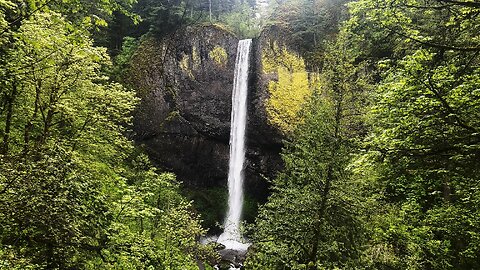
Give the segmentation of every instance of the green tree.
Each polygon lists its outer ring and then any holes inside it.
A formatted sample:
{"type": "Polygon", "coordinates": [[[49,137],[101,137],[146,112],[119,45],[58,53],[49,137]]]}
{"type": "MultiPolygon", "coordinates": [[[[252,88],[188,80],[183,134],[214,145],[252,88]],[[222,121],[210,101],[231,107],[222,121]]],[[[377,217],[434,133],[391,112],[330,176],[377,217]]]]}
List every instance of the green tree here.
{"type": "Polygon", "coordinates": [[[191,214],[190,205],[178,194],[178,185],[172,175],[156,173],[146,157],[135,150],[132,142],[125,136],[128,132],[133,109],[136,103],[135,93],[110,80],[103,72],[111,66],[105,48],[94,47],[87,31],[68,21],[61,14],[54,12],[36,12],[11,34],[12,40],[4,52],[3,58],[7,64],[0,69],[4,78],[1,89],[0,132],[2,141],[0,161],[0,243],[2,250],[0,261],[1,267],[52,269],[143,269],[149,268],[174,269],[197,269],[196,260],[215,259],[210,248],[199,245],[196,240],[204,232],[196,216],[191,214]]]}
{"type": "Polygon", "coordinates": [[[267,24],[271,24],[281,27],[290,32],[290,39],[297,45],[306,61],[307,66],[312,70],[318,71],[322,62],[321,58],[328,42],[334,39],[339,30],[340,23],[346,19],[346,10],[345,5],[349,0],[286,0],[284,1],[277,1],[277,5],[271,4],[274,8],[267,24]]]}
{"type": "Polygon", "coordinates": [[[220,14],[219,19],[220,22],[227,25],[239,38],[253,38],[259,35],[260,30],[260,26],[257,21],[255,17],[254,10],[247,3],[243,3],[243,4],[236,6],[229,12],[225,12],[224,14],[220,14]]]}
{"type": "Polygon", "coordinates": [[[285,170],[272,182],[273,192],[268,201],[261,209],[255,226],[253,253],[247,260],[247,267],[254,269],[315,269],[352,266],[359,256],[359,252],[363,239],[363,222],[361,213],[364,208],[361,201],[363,184],[354,177],[348,166],[353,154],[358,151],[358,144],[365,133],[362,116],[368,88],[362,65],[354,65],[355,53],[343,35],[328,47],[318,90],[312,98],[311,104],[305,109],[305,122],[299,126],[291,142],[287,142],[283,155],[285,170]]]}
{"type": "Polygon", "coordinates": [[[121,133],[123,129],[115,123],[125,122],[135,102],[134,96],[117,84],[110,83],[99,75],[99,70],[108,60],[104,50],[93,47],[85,31],[77,30],[57,13],[36,13],[23,24],[13,36],[15,40],[14,46],[6,52],[7,65],[2,70],[11,79],[3,82],[5,107],[1,114],[2,146],[1,194],[2,222],[1,228],[2,244],[13,246],[33,262],[51,269],[71,267],[81,265],[98,249],[99,236],[107,223],[107,216],[102,215],[107,209],[107,203],[102,201],[102,187],[109,186],[88,174],[77,174],[92,158],[92,152],[99,151],[112,162],[113,157],[108,154],[122,149],[127,142],[121,133]]]}
{"type": "Polygon", "coordinates": [[[479,124],[478,117],[480,108],[478,103],[479,73],[479,23],[477,15],[480,11],[478,4],[473,2],[453,1],[393,1],[359,1],[351,5],[353,16],[349,23],[353,30],[362,37],[356,39],[374,46],[384,37],[391,41],[388,54],[380,55],[379,72],[383,73],[376,91],[374,104],[370,110],[370,120],[373,130],[367,141],[368,153],[362,157],[371,162],[372,174],[376,176],[387,210],[383,217],[374,222],[372,244],[382,248],[386,253],[369,250],[376,254],[373,267],[387,269],[478,269],[479,240],[478,185],[479,124]]]}

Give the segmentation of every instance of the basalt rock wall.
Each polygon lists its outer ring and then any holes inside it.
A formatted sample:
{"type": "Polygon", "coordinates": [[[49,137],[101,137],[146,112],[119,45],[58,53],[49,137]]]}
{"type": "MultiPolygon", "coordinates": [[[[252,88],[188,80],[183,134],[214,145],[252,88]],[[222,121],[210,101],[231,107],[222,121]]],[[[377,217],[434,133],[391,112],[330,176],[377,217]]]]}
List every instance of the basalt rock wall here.
{"type": "MultiPolygon", "coordinates": [[[[228,171],[230,121],[233,81],[238,37],[218,26],[197,26],[184,29],[162,39],[151,37],[145,39],[134,54],[126,80],[137,92],[141,101],[134,115],[135,141],[144,147],[156,164],[166,170],[173,171],[184,184],[193,187],[226,186],[228,171]]],[[[269,98],[268,83],[277,79],[275,73],[265,74],[262,65],[262,50],[279,34],[268,30],[253,42],[251,53],[248,108],[246,168],[245,172],[247,193],[260,197],[265,197],[267,190],[266,178],[272,178],[282,167],[280,155],[283,135],[275,125],[270,124],[265,104],[269,98]]]]}

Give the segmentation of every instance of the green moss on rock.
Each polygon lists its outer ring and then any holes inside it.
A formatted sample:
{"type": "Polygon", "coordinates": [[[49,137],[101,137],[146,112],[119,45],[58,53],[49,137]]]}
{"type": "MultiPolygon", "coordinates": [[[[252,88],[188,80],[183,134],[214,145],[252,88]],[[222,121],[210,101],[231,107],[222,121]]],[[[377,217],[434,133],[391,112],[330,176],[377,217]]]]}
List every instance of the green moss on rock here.
{"type": "MultiPolygon", "coordinates": [[[[147,76],[149,70],[159,70],[158,74],[160,74],[164,66],[161,57],[157,57],[164,54],[167,49],[164,43],[152,37],[146,37],[141,43],[132,56],[129,62],[130,66],[128,74],[124,77],[125,82],[135,88],[138,95],[143,98],[155,89],[154,85],[151,84],[151,81],[145,80],[140,80],[137,78],[143,78],[147,76]]],[[[161,78],[153,78],[157,80],[161,78]]]]}

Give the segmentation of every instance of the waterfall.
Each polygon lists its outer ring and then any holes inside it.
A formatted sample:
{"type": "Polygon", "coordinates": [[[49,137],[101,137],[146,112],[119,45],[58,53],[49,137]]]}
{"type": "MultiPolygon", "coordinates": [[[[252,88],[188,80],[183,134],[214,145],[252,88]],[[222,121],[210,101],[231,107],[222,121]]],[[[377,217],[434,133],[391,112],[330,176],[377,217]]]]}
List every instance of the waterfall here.
{"type": "Polygon", "coordinates": [[[228,210],[224,225],[224,232],[218,237],[218,242],[225,245],[226,249],[241,250],[246,250],[249,244],[244,241],[239,230],[243,201],[243,185],[244,175],[243,171],[245,156],[245,136],[247,112],[247,97],[249,62],[251,39],[239,40],[237,51],[232,98],[231,129],[230,136],[230,151],[228,181],[229,194],[228,205],[228,210]]]}

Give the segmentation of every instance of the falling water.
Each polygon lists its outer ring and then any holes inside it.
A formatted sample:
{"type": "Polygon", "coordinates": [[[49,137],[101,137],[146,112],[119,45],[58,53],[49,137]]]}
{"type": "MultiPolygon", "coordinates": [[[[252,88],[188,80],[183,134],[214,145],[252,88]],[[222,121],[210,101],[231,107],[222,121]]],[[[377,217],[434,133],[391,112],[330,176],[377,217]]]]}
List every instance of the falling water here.
{"type": "Polygon", "coordinates": [[[251,43],[251,39],[239,40],[237,51],[234,79],[234,85],[232,97],[231,129],[230,136],[230,158],[229,163],[228,186],[229,190],[228,211],[224,226],[225,226],[224,232],[218,237],[218,242],[225,245],[226,249],[241,250],[246,250],[249,245],[242,237],[239,231],[243,200],[243,171],[245,156],[245,135],[247,111],[247,103],[248,73],[249,67],[249,55],[251,43]]]}

